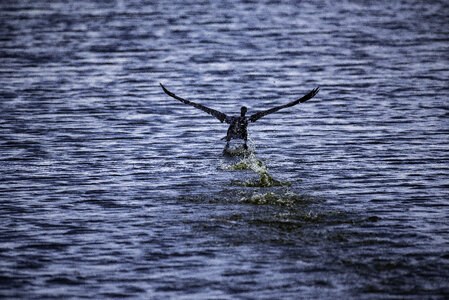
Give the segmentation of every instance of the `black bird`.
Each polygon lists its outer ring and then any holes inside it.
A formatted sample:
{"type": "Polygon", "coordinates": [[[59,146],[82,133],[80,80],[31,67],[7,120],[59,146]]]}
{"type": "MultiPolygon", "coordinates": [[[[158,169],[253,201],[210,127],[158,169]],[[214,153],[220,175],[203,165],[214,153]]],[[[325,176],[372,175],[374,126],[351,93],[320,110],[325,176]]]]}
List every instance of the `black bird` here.
{"type": "Polygon", "coordinates": [[[319,92],[319,87],[314,89],[304,96],[292,102],[266,110],[258,112],[248,117],[246,116],[247,108],[244,106],[241,107],[241,112],[240,116],[228,116],[221,112],[182,98],[169,91],[160,83],[163,90],[166,94],[186,104],[188,104],[205,112],[213,116],[222,122],[226,122],[229,126],[226,137],[222,138],[227,140],[225,149],[229,147],[229,143],[231,139],[244,139],[244,148],[247,149],[247,130],[248,122],[254,122],[266,115],[273,113],[281,109],[293,106],[307,101],[315,96],[319,92]]]}

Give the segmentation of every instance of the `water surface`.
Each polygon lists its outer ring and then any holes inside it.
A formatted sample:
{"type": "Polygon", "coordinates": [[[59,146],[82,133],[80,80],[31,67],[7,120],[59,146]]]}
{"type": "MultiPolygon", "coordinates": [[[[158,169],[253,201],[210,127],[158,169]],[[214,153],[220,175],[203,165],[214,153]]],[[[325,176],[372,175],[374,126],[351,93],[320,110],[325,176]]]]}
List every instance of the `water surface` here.
{"type": "Polygon", "coordinates": [[[449,6],[443,0],[425,4],[414,0],[372,3],[365,1],[300,1],[228,1],[224,3],[192,0],[157,3],[138,1],[82,1],[50,4],[46,1],[0,2],[0,295],[9,298],[47,299],[52,298],[233,299],[388,298],[443,298],[449,296],[448,124],[449,33],[447,29],[449,6]],[[259,120],[249,128],[257,159],[281,186],[257,186],[258,174],[249,167],[236,170],[224,167],[239,162],[222,156],[226,126],[210,116],[166,96],[159,87],[159,81],[178,95],[230,114],[237,114],[241,105],[247,106],[250,113],[292,101],[320,85],[320,93],[308,102],[259,120]]]}

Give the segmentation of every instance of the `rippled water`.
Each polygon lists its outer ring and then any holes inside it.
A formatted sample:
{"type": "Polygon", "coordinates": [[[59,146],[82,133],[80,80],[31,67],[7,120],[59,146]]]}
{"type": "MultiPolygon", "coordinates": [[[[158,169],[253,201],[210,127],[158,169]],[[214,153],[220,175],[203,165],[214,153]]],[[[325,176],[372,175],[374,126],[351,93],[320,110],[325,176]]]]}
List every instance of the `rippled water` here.
{"type": "Polygon", "coordinates": [[[449,57],[448,4],[444,1],[380,1],[374,4],[368,1],[236,1],[224,2],[194,1],[133,1],[65,1],[51,4],[47,1],[0,1],[0,295],[9,298],[152,298],[221,299],[374,298],[443,298],[449,296],[449,148],[448,141],[449,57]],[[179,95],[230,114],[238,113],[241,105],[249,106],[249,113],[291,101],[320,85],[321,91],[313,100],[262,119],[248,127],[256,152],[251,162],[222,156],[226,126],[210,116],[166,96],[159,87],[159,81],[179,95]],[[258,184],[259,175],[264,173],[283,185],[277,186],[258,184]]]}

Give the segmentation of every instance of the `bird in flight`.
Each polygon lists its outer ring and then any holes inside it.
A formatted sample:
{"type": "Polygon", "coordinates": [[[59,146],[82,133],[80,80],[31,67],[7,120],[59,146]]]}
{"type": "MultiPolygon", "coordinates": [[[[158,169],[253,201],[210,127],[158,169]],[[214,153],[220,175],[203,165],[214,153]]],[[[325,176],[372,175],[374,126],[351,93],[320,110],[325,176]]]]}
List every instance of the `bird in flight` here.
{"type": "Polygon", "coordinates": [[[225,151],[229,146],[231,139],[244,139],[244,148],[248,150],[247,143],[247,127],[249,122],[255,122],[259,119],[269,114],[276,112],[281,109],[293,106],[307,101],[315,96],[319,90],[319,86],[302,97],[296,100],[280,106],[277,106],[267,110],[260,111],[250,116],[246,116],[247,108],[244,106],[241,107],[241,112],[240,116],[229,116],[219,111],[212,109],[200,104],[189,101],[178,96],[168,90],[160,83],[160,85],[165,93],[169,96],[203,111],[213,116],[222,122],[230,123],[227,134],[224,138],[226,141],[225,151]]]}

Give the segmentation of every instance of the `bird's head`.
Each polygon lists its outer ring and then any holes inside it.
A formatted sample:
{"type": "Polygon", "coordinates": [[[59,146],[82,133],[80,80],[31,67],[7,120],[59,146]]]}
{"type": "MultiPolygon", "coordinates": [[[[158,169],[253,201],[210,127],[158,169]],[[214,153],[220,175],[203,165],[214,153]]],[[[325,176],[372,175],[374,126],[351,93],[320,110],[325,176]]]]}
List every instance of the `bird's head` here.
{"type": "Polygon", "coordinates": [[[247,108],[244,106],[242,106],[241,109],[241,116],[244,117],[247,111],[247,108]]]}

